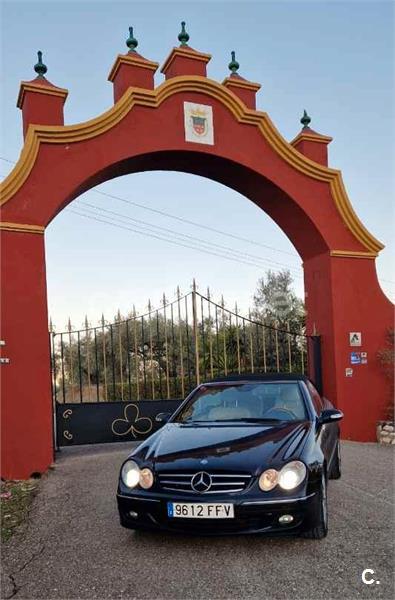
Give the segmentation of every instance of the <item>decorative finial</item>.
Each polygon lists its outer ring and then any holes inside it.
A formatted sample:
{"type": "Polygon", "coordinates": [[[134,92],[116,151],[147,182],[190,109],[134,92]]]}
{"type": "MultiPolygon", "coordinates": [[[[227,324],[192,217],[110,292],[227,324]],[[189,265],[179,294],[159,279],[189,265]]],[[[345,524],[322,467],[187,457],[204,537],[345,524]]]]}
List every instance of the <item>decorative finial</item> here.
{"type": "Polygon", "coordinates": [[[129,50],[129,52],[136,52],[136,47],[138,46],[138,42],[136,38],[134,37],[133,32],[133,27],[129,27],[129,37],[126,41],[126,45],[128,46],[129,50]]]}
{"type": "Polygon", "coordinates": [[[187,46],[190,37],[188,33],[186,32],[185,27],[186,24],[185,21],[182,21],[181,24],[181,31],[178,36],[178,40],[180,41],[180,46],[187,46]]]}
{"type": "Polygon", "coordinates": [[[44,77],[44,76],[47,71],[47,67],[42,61],[42,51],[38,51],[37,53],[38,57],[38,61],[34,66],[34,70],[38,75],[38,77],[44,77]]]}
{"type": "Polygon", "coordinates": [[[235,57],[235,51],[232,51],[231,54],[231,61],[228,66],[229,70],[233,73],[236,73],[238,70],[240,66],[235,57]]]}
{"type": "Polygon", "coordinates": [[[303,129],[308,128],[311,121],[311,119],[307,113],[305,109],[302,117],[300,120],[303,126],[303,129]]]}

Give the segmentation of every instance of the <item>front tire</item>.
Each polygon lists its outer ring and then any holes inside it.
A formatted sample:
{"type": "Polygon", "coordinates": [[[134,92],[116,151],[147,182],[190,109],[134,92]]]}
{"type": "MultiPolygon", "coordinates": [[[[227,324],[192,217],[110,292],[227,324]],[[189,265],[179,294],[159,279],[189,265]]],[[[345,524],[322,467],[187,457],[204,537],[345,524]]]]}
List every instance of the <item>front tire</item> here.
{"type": "Polygon", "coordinates": [[[317,514],[312,528],[302,533],[302,537],[309,539],[322,539],[326,537],[328,532],[328,518],[327,495],[327,483],[324,469],[322,472],[320,489],[318,493],[318,503],[317,514]]]}
{"type": "Polygon", "coordinates": [[[338,440],[336,445],[335,454],[333,458],[329,477],[331,479],[340,479],[341,475],[341,457],[340,444],[340,440],[338,440]]]}

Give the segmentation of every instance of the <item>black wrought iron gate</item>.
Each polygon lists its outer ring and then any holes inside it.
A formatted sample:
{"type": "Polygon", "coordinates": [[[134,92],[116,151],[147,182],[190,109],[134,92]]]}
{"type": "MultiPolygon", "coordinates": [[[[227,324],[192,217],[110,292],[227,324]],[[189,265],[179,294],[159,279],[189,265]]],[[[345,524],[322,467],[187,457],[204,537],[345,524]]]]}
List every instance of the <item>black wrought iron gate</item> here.
{"type": "Polygon", "coordinates": [[[233,311],[225,307],[223,299],[218,303],[198,292],[194,286],[192,291],[182,296],[178,291],[176,299],[170,302],[163,297],[161,306],[153,309],[149,302],[147,314],[137,315],[134,309],[126,320],[119,315],[110,324],[102,318],[99,326],[91,327],[86,319],[84,329],[74,330],[69,320],[67,331],[59,333],[51,329],[52,381],[56,423],[56,437],[58,446],[142,439],[160,427],[154,417],[161,412],[172,412],[189,392],[200,382],[228,374],[270,372],[294,372],[309,373],[317,387],[321,388],[320,336],[306,336],[303,329],[294,331],[290,322],[261,322],[251,314],[247,317],[240,315],[236,306],[233,311]]]}

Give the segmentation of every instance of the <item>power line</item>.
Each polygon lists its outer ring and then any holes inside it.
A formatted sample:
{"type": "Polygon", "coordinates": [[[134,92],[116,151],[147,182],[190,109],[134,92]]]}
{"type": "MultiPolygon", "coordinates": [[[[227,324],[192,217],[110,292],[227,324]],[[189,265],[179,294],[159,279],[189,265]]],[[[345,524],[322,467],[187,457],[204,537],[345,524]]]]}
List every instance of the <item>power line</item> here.
{"type": "MultiPolygon", "coordinates": [[[[120,229],[134,232],[144,236],[161,240],[170,243],[174,245],[196,250],[211,255],[233,261],[238,263],[256,267],[257,268],[262,269],[262,264],[258,264],[251,261],[236,258],[236,257],[217,252],[212,251],[205,248],[177,241],[152,233],[148,233],[132,227],[113,222],[107,218],[100,218],[91,214],[82,213],[70,208],[67,211],[89,219],[104,223],[120,229]]],[[[302,277],[295,274],[295,277],[302,277]]]]}
{"type": "Polygon", "coordinates": [[[119,224],[115,222],[109,217],[100,218],[91,214],[85,214],[72,209],[65,209],[68,211],[83,217],[110,225],[142,235],[170,243],[174,245],[180,246],[200,251],[210,255],[218,256],[218,257],[253,266],[261,269],[263,265],[252,262],[252,261],[240,259],[230,255],[209,250],[200,246],[198,246],[173,240],[151,232],[146,232],[138,228],[119,224]]]}
{"type": "Polygon", "coordinates": [[[246,238],[220,230],[204,224],[198,223],[182,217],[157,209],[152,208],[140,203],[98,190],[94,189],[92,191],[98,194],[115,199],[140,208],[174,219],[180,222],[195,226],[207,230],[241,241],[268,249],[295,257],[298,256],[296,252],[291,252],[283,250],[246,238]]]}
{"type": "Polygon", "coordinates": [[[138,224],[143,224],[144,228],[147,228],[161,231],[195,242],[211,247],[215,247],[222,251],[229,252],[238,256],[244,256],[247,260],[261,261],[266,263],[270,263],[283,268],[287,268],[292,270],[296,270],[296,268],[289,265],[255,255],[242,252],[229,247],[225,246],[193,236],[175,231],[171,229],[155,225],[148,222],[130,217],[130,216],[90,204],[82,201],[78,201],[78,205],[81,205],[87,207],[91,210],[104,212],[115,216],[107,217],[114,219],[120,218],[120,220],[128,219],[138,224]]]}
{"type": "MultiPolygon", "coordinates": [[[[92,216],[98,213],[88,214],[80,213],[70,208],[66,208],[67,211],[72,212],[78,215],[121,228],[129,230],[139,234],[165,241],[177,245],[200,251],[209,254],[251,266],[261,268],[265,265],[255,263],[251,261],[234,258],[228,251],[228,255],[222,254],[188,244],[180,243],[173,241],[155,234],[146,233],[142,230],[132,228],[120,225],[111,221],[111,219],[116,219],[116,217],[110,217],[104,216],[106,220],[92,216]]],[[[125,215],[121,215],[105,209],[100,209],[111,213],[118,214],[123,218],[131,219],[133,221],[143,222],[144,221],[139,221],[125,215]]],[[[251,255],[241,253],[241,256],[252,257],[262,261],[271,260],[269,259],[265,259],[251,255]]],[[[159,229],[163,229],[176,235],[183,235],[168,229],[155,226],[148,226],[152,228],[156,227],[159,229]]],[[[379,280],[395,285],[395,282],[380,277],[379,280]]],[[[291,270],[293,268],[282,263],[276,263],[276,264],[291,270]]],[[[299,278],[304,278],[295,272],[292,276],[299,278]]],[[[203,240],[201,240],[206,246],[210,246],[210,243],[203,240]]],[[[195,238],[192,236],[184,236],[196,240],[200,240],[200,238],[195,238]]],[[[82,204],[88,206],[93,206],[88,203],[79,202],[82,204]]],[[[216,244],[213,244],[221,248],[226,248],[216,244]]],[[[238,252],[231,251],[235,254],[238,252]]]]}

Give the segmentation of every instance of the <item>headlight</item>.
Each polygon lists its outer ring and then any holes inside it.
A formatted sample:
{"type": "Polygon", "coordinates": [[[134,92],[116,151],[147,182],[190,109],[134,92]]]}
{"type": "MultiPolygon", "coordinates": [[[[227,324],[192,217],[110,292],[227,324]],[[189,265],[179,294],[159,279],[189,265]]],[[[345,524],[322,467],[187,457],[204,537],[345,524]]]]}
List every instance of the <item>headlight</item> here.
{"type": "Polygon", "coordinates": [[[121,477],[123,482],[126,486],[130,488],[134,488],[138,485],[140,478],[140,469],[136,463],[131,460],[127,460],[124,464],[121,471],[121,477]]]}
{"type": "Polygon", "coordinates": [[[286,490],[290,490],[296,488],[304,479],[306,475],[306,468],[304,464],[300,461],[292,461],[286,465],[281,469],[279,473],[278,482],[281,487],[286,490]]]}
{"type": "Polygon", "coordinates": [[[277,485],[278,481],[278,472],[274,469],[269,469],[264,471],[259,478],[259,486],[262,491],[269,491],[273,489],[277,485]]]}
{"type": "Polygon", "coordinates": [[[262,491],[270,491],[278,484],[282,489],[289,490],[296,488],[304,479],[306,475],[306,466],[300,461],[292,461],[284,466],[279,472],[274,469],[267,469],[259,476],[259,486],[262,491]]]}
{"type": "Polygon", "coordinates": [[[152,487],[154,481],[154,477],[152,472],[149,468],[145,468],[140,471],[140,473],[139,482],[141,487],[144,489],[148,489],[152,487]]]}

